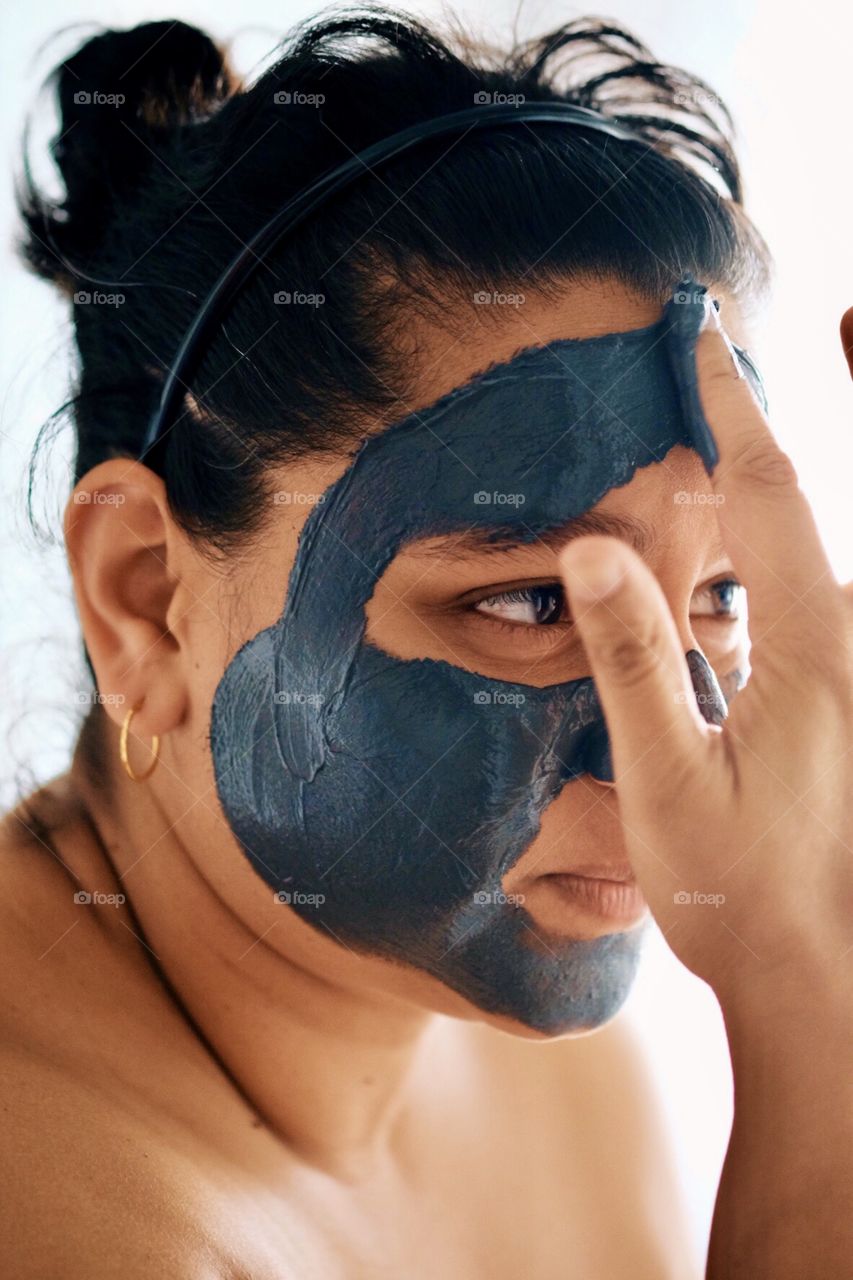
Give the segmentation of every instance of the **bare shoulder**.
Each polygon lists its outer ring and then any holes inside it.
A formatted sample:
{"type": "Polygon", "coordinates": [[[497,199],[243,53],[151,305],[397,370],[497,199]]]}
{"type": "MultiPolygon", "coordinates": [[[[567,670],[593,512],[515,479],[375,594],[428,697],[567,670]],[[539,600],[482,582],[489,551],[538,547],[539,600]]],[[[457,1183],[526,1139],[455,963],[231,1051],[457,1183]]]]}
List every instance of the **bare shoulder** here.
{"type": "MultiPolygon", "coordinates": [[[[50,1275],[72,1280],[99,1280],[121,1275],[130,1280],[215,1280],[245,1273],[224,1267],[221,1250],[206,1236],[215,1197],[197,1174],[189,1141],[182,1138],[180,1121],[162,1105],[162,1091],[154,1083],[167,1061],[151,1050],[158,1040],[180,1042],[179,1018],[171,1026],[167,1004],[145,967],[119,937],[133,922],[109,896],[120,892],[77,823],[81,820],[61,788],[39,798],[38,810],[8,814],[0,827],[0,1074],[4,1119],[0,1132],[0,1192],[8,1226],[0,1235],[0,1273],[22,1280],[50,1275]],[[79,884],[97,885],[105,900],[98,902],[79,884]]],[[[192,1077],[195,1061],[189,1052],[188,1071],[192,1077]]]]}
{"type": "MultiPolygon", "coordinates": [[[[147,989],[155,1004],[163,1005],[149,969],[141,959],[133,920],[120,886],[65,778],[59,778],[30,797],[0,820],[0,1044],[31,1052],[58,1066],[80,1065],[88,1053],[101,1056],[106,1045],[103,1018],[126,1014],[129,994],[137,998],[147,989]]],[[[138,1026],[138,1019],[126,1017],[129,1025],[138,1026]]]]}
{"type": "Polygon", "coordinates": [[[0,1077],[5,1113],[2,1134],[2,1198],[8,1225],[0,1245],[0,1273],[24,1280],[60,1275],[68,1280],[98,1280],[122,1274],[130,1280],[150,1280],[167,1275],[186,1280],[218,1280],[226,1273],[214,1267],[192,1225],[202,1217],[187,1209],[187,1181],[171,1154],[166,1160],[154,1134],[127,1117],[100,1089],[68,1074],[61,1066],[4,1044],[0,1053],[0,1077]]]}

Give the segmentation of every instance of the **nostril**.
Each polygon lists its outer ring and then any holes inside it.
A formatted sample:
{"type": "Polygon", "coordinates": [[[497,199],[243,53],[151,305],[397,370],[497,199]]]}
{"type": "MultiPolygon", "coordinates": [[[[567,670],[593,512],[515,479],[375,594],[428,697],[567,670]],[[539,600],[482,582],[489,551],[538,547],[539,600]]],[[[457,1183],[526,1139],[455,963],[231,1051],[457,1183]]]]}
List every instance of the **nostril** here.
{"type": "Polygon", "coordinates": [[[615,786],[609,738],[603,721],[599,732],[591,734],[586,753],[586,763],[587,771],[594,780],[604,785],[615,786]]]}
{"type": "MultiPolygon", "coordinates": [[[[602,708],[594,684],[590,684],[574,709],[576,716],[579,711],[584,727],[579,730],[576,722],[567,724],[568,737],[561,745],[560,755],[563,760],[572,762],[561,770],[564,781],[585,773],[602,786],[614,787],[615,783],[610,743],[602,708]]],[[[697,703],[704,718],[710,724],[721,727],[727,716],[727,702],[713,670],[701,652],[692,648],[685,654],[697,703]]]]}

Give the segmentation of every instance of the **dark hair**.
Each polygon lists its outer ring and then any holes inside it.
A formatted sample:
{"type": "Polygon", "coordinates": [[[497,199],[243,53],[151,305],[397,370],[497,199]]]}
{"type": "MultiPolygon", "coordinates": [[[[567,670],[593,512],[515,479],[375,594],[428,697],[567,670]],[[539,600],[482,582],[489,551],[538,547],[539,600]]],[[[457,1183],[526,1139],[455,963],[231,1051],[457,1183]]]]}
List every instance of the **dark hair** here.
{"type": "Polygon", "coordinates": [[[423,119],[473,105],[478,93],[574,102],[625,121],[649,142],[646,150],[588,130],[548,126],[476,131],[469,137],[427,143],[350,187],[280,245],[247,283],[204,356],[185,413],[171,434],[163,471],[171,508],[182,527],[222,553],[259,529],[268,468],[313,448],[341,447],[368,421],[390,421],[405,411],[416,355],[406,318],[411,308],[453,331],[468,326],[474,291],[520,281],[548,296],[569,278],[617,276],[661,303],[685,271],[742,295],[763,296],[771,277],[770,252],[744,213],[731,115],[703,80],[658,62],[633,34],[605,20],[584,17],[504,52],[477,46],[459,28],[444,38],[411,16],[373,5],[329,10],[294,29],[253,84],[240,86],[223,52],[206,34],[181,22],[158,22],[96,35],[53,71],[62,122],[51,149],[64,181],[65,199],[51,201],[36,189],[26,159],[17,199],[26,230],[20,249],[30,267],[71,296],[101,285],[125,296],[121,307],[74,305],[79,372],[71,400],[77,438],[75,481],[108,456],[135,456],[181,337],[211,285],[242,244],[290,195],[371,142],[423,119]],[[277,291],[322,292],[323,306],[275,306],[277,291]]]}
{"type": "MultiPolygon", "coordinates": [[[[409,125],[500,95],[577,103],[630,125],[648,147],[582,129],[527,125],[427,143],[351,185],[281,243],[243,289],[207,351],[178,424],[170,432],[162,470],[173,516],[207,555],[223,555],[262,530],[270,468],[311,449],[349,447],[359,433],[408,412],[417,357],[411,311],[464,335],[475,292],[518,287],[556,299],[568,279],[618,277],[661,305],[686,272],[745,301],[760,301],[771,283],[771,254],[744,212],[730,113],[702,80],[659,62],[633,34],[605,20],[581,17],[543,37],[500,50],[480,46],[456,23],[446,37],[394,9],[369,5],[328,11],[294,29],[253,84],[241,86],[223,51],[207,34],[178,21],[149,23],[92,37],[47,77],[57,94],[61,123],[50,150],[64,180],[64,199],[50,200],[33,182],[26,152],[17,197],[24,228],[19,250],[28,266],[71,298],[99,289],[124,296],[122,306],[73,305],[78,367],[70,397],[42,427],[30,464],[29,509],[41,446],[70,409],[76,432],[74,481],[109,456],[135,457],[181,339],[213,283],[247,239],[292,195],[360,149],[409,125]],[[326,296],[322,307],[274,305],[275,292],[300,290],[326,296]]],[[[77,739],[83,763],[101,789],[110,780],[102,710],[95,700],[77,739]]],[[[49,825],[28,805],[28,823],[49,844],[49,825]]]]}

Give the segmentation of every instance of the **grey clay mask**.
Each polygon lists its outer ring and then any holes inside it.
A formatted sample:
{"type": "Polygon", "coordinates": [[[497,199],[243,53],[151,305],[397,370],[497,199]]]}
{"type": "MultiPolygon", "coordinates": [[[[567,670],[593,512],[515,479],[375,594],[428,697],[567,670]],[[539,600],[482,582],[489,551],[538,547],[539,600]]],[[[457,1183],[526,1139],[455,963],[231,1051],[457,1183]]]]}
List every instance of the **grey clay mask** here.
{"type": "MultiPolygon", "coordinates": [[[[399,660],[366,642],[364,608],[386,566],[408,541],[471,529],[512,531],[520,544],[579,515],[678,444],[698,447],[694,350],[704,306],[669,303],[660,322],[642,329],[527,349],[362,443],[347,471],[327,490],[304,524],[282,615],[240,649],[222,675],[212,706],[211,743],[219,798],[230,825],[255,870],[274,889],[292,891],[292,910],[353,949],[425,970],[480,1008],[552,1034],[596,1025],[613,1016],[631,987],[641,944],[640,928],[584,942],[543,935],[522,906],[504,899],[502,880],[537,836],[544,811],[570,780],[585,774],[612,781],[606,728],[591,677],[541,688],[487,679],[442,660],[399,660]],[[480,492],[523,493],[523,504],[499,505],[474,500],[480,492]]],[[[719,724],[726,703],[710,667],[697,649],[687,655],[702,714],[719,724]]]]}

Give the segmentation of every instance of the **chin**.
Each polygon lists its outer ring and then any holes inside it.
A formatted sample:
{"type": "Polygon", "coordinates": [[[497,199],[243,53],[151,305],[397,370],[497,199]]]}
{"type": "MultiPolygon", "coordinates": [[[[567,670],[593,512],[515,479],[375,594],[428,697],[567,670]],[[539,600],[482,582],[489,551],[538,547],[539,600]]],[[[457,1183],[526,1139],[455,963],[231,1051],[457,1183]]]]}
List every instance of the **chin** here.
{"type": "Polygon", "coordinates": [[[452,973],[434,974],[465,999],[466,1015],[516,1036],[536,1040],[585,1035],[607,1024],[622,1007],[634,983],[646,930],[644,926],[585,940],[543,937],[540,929],[534,935],[517,914],[507,919],[506,927],[485,931],[454,949],[452,973]]]}

